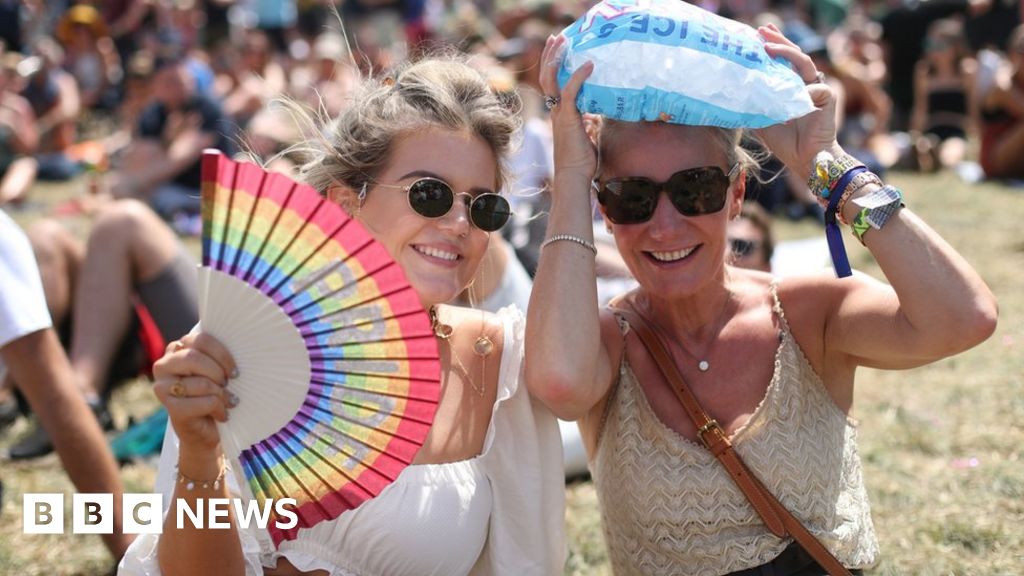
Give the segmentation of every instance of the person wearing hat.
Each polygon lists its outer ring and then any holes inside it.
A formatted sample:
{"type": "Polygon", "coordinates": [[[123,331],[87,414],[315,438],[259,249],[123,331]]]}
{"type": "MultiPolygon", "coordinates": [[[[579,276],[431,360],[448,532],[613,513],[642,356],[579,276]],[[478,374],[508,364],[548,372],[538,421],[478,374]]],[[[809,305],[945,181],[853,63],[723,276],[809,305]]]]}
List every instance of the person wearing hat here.
{"type": "Polygon", "coordinates": [[[66,52],[64,66],[75,78],[81,92],[81,103],[86,108],[93,108],[99,106],[111,106],[113,102],[112,88],[121,78],[121,64],[116,48],[99,11],[91,5],[80,4],[71,7],[57,24],[56,35],[66,52]]]}

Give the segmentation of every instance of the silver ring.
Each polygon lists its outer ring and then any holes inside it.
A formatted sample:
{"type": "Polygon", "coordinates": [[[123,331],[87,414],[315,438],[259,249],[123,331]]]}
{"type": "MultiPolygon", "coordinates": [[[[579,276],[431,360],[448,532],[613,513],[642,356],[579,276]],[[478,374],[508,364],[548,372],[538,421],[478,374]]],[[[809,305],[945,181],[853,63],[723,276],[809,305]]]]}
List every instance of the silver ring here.
{"type": "Polygon", "coordinates": [[[826,77],[824,73],[817,70],[815,79],[806,83],[807,85],[816,84],[826,84],[826,77]]]}
{"type": "Polygon", "coordinates": [[[561,99],[560,96],[545,96],[544,103],[547,110],[551,110],[560,104],[561,99]]]}

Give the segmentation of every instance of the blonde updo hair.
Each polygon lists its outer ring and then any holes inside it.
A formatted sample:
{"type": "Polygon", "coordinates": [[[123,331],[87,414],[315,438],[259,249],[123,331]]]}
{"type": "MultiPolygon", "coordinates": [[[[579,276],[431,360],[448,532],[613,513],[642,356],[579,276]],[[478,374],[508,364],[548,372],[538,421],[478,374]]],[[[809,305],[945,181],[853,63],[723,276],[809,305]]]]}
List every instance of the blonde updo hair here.
{"type": "Polygon", "coordinates": [[[357,191],[370,182],[386,168],[395,142],[404,135],[431,128],[465,131],[478,136],[488,144],[498,162],[495,190],[500,192],[509,177],[506,162],[514,135],[520,126],[518,99],[501,98],[493,92],[482,74],[469,66],[461,57],[442,55],[404,64],[384,78],[363,78],[347,105],[338,118],[319,127],[320,136],[309,139],[298,147],[303,161],[298,173],[306,183],[323,194],[329,189],[341,185],[357,191]]]}

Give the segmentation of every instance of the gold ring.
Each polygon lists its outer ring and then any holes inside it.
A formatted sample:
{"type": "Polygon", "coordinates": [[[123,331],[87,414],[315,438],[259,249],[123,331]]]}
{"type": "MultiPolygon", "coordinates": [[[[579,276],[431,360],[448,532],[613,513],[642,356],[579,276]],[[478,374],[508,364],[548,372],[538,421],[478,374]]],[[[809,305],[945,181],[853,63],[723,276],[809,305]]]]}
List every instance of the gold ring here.
{"type": "Polygon", "coordinates": [[[170,388],[170,394],[175,397],[180,398],[185,396],[185,391],[184,386],[181,380],[177,380],[170,388]]]}

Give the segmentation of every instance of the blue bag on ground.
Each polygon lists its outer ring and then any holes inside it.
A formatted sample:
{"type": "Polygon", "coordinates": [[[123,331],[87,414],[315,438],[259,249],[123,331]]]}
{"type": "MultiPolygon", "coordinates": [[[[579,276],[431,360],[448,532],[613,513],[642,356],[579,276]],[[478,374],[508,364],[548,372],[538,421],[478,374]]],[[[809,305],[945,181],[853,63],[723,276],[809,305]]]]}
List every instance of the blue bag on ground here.
{"type": "Polygon", "coordinates": [[[582,87],[576,103],[579,111],[627,121],[656,120],[689,125],[707,125],[731,128],[759,128],[780,123],[812,112],[814,108],[804,83],[785,60],[769,58],[757,31],[744,24],[722,17],[680,0],[603,0],[561,33],[568,38],[565,58],[558,72],[559,85],[564,87],[573,71],[588,61],[595,61],[595,71],[582,87]]]}

